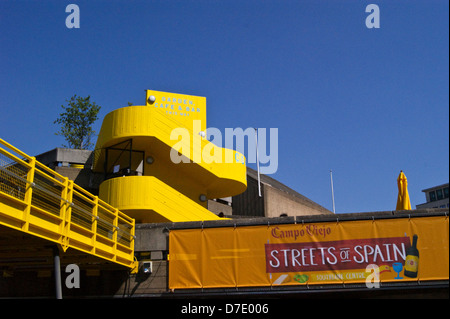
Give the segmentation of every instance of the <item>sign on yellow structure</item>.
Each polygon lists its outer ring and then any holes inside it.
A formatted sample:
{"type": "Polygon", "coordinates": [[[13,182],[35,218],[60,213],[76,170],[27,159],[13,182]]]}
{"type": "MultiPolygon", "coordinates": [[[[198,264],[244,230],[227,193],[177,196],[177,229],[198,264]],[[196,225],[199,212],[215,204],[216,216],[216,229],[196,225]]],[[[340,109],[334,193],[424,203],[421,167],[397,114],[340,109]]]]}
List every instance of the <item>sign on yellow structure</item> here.
{"type": "MultiPolygon", "coordinates": [[[[158,112],[172,118],[177,123],[177,127],[182,127],[191,128],[195,119],[201,121],[201,130],[206,131],[206,97],[197,96],[151,90],[147,90],[147,96],[146,101],[147,105],[153,107],[158,112]]],[[[195,132],[193,133],[197,134],[200,132],[195,132]]]]}
{"type": "Polygon", "coordinates": [[[334,222],[256,226],[175,230],[170,232],[170,252],[169,285],[170,289],[291,285],[353,283],[366,283],[370,281],[392,282],[438,280],[449,280],[449,223],[447,217],[422,217],[420,218],[407,218],[334,222]]]}

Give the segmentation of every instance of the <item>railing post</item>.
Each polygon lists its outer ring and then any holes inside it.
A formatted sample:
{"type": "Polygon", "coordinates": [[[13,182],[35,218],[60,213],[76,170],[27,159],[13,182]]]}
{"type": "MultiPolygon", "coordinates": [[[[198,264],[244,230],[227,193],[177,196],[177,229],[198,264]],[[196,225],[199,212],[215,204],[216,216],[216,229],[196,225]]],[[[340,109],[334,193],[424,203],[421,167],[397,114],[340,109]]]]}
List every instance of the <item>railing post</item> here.
{"type": "Polygon", "coordinates": [[[32,196],[32,192],[34,184],[34,178],[36,167],[36,161],[35,157],[31,157],[29,163],[30,167],[28,172],[27,175],[27,183],[24,198],[24,200],[27,206],[25,207],[23,217],[24,224],[22,226],[22,230],[24,231],[28,231],[29,227],[29,217],[31,210],[32,196]]]}
{"type": "Polygon", "coordinates": [[[130,248],[133,248],[135,244],[135,219],[132,219],[131,224],[132,225],[130,231],[130,248]]]}
{"type": "Polygon", "coordinates": [[[68,191],[67,198],[68,204],[66,212],[66,216],[67,226],[66,228],[67,232],[67,241],[71,240],[70,239],[69,234],[70,236],[70,232],[72,220],[71,214],[72,212],[73,201],[74,185],[74,181],[69,179],[68,184],[68,191]]]}
{"type": "MultiPolygon", "coordinates": [[[[134,253],[135,249],[134,249],[136,240],[135,242],[136,237],[135,232],[135,219],[132,219],[131,222],[130,236],[130,244],[129,248],[131,249],[130,257],[133,258],[134,258],[134,253]]],[[[131,263],[135,266],[132,269],[132,273],[138,273],[139,263],[136,259],[131,263]]]]}
{"type": "Polygon", "coordinates": [[[116,259],[117,255],[116,256],[117,252],[118,234],[118,229],[119,229],[118,225],[118,221],[119,211],[116,207],[114,210],[114,214],[113,227],[114,225],[113,240],[114,244],[113,249],[114,258],[116,259]]]}
{"type": "Polygon", "coordinates": [[[69,243],[69,239],[70,221],[71,201],[70,194],[71,194],[69,184],[70,186],[70,181],[66,176],[64,179],[64,186],[61,195],[62,200],[61,201],[60,216],[62,219],[62,226],[60,229],[62,236],[62,243],[61,245],[64,251],[66,251],[68,247],[69,243]]]}
{"type": "Polygon", "coordinates": [[[94,200],[94,205],[92,213],[93,215],[93,219],[91,231],[93,232],[92,243],[92,247],[94,247],[94,252],[97,247],[97,240],[98,226],[98,222],[99,216],[98,218],[99,204],[99,200],[98,196],[94,196],[93,202],[94,200]]]}

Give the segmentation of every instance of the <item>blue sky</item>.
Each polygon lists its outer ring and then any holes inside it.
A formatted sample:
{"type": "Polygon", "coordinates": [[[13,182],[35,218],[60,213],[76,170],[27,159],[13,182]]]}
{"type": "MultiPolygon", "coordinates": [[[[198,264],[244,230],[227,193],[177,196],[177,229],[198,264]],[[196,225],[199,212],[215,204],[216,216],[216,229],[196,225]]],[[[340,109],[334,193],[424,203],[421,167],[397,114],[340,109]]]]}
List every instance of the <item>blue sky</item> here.
{"type": "Polygon", "coordinates": [[[130,103],[143,105],[146,89],[207,96],[208,126],[220,129],[242,127],[279,128],[278,169],[273,177],[327,208],[332,209],[329,170],[333,170],[336,207],[337,213],[395,210],[397,193],[396,179],[401,169],[407,175],[412,206],[425,202],[421,189],[448,182],[449,169],[449,3],[445,0],[383,1],[379,0],[269,1],[232,0],[226,1],[76,1],[24,1],[0,0],[0,137],[33,156],[64,144],[63,138],[53,135],[59,129],[53,122],[61,111],[61,105],[73,95],[90,96],[102,108],[94,129],[99,130],[104,114],[130,103]],[[372,2],[380,7],[380,29],[367,29],[365,8],[372,2]],[[80,29],[66,29],[66,5],[76,3],[80,9],[80,29]]]}

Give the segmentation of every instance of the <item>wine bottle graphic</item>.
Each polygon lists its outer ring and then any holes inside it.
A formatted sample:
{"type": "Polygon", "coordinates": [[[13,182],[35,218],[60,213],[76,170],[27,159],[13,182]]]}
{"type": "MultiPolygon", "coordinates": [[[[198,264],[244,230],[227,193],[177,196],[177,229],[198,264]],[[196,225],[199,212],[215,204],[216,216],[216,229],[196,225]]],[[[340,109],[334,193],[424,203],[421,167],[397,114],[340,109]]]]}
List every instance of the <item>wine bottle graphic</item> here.
{"type": "Polygon", "coordinates": [[[418,274],[419,258],[419,252],[417,248],[417,243],[418,237],[415,233],[413,237],[413,245],[406,250],[406,255],[405,266],[404,275],[411,278],[416,278],[418,274]]]}

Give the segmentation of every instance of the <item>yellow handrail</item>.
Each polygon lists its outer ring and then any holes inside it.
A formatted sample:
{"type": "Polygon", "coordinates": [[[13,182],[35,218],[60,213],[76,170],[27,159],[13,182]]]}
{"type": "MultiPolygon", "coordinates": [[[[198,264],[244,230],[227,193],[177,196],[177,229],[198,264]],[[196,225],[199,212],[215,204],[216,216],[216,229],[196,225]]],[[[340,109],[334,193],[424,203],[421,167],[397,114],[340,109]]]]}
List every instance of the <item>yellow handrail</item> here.
{"type": "Polygon", "coordinates": [[[135,267],[134,255],[135,221],[128,216],[77,185],[72,181],[47,167],[0,138],[0,224],[61,244],[64,251],[71,247],[85,252],[131,268],[135,267]],[[12,153],[23,157],[22,159],[12,153]]]}

